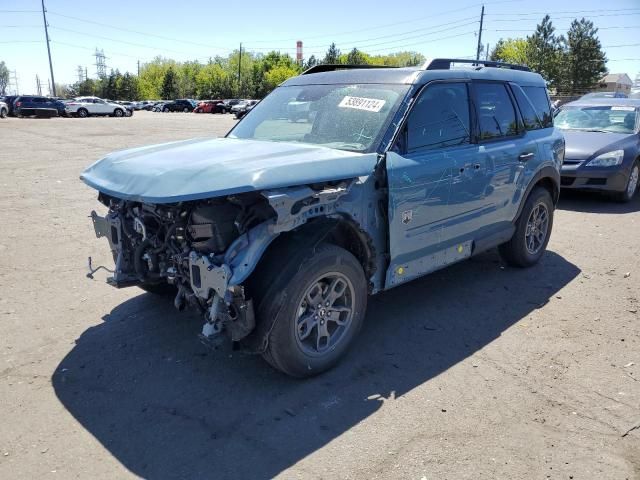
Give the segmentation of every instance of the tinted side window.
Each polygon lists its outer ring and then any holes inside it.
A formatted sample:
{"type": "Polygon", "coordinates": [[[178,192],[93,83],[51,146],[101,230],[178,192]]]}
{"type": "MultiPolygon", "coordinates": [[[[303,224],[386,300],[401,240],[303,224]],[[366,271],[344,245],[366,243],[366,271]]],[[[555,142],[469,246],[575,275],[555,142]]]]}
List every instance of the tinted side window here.
{"type": "Polygon", "coordinates": [[[419,148],[435,148],[456,145],[470,142],[469,101],[467,87],[465,83],[444,83],[432,85],[426,88],[418,98],[407,122],[407,147],[409,151],[419,148]]]}
{"type": "Polygon", "coordinates": [[[517,135],[518,131],[515,109],[505,85],[501,83],[476,83],[475,86],[478,115],[478,119],[480,140],[484,140],[517,135]]]}
{"type": "Polygon", "coordinates": [[[542,87],[526,87],[522,87],[524,92],[530,100],[538,116],[542,122],[544,128],[551,127],[553,126],[553,117],[551,111],[550,103],[546,88],[542,87]]]}
{"type": "Polygon", "coordinates": [[[526,95],[518,85],[512,84],[512,91],[515,97],[521,113],[526,130],[533,130],[542,128],[542,124],[532,104],[526,95]]]}

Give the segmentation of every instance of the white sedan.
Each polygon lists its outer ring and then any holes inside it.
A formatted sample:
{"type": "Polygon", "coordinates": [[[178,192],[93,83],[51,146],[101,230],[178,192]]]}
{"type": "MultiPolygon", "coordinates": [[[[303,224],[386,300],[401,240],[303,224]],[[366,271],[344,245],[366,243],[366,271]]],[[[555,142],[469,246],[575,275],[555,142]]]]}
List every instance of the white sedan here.
{"type": "Polygon", "coordinates": [[[106,101],[97,97],[79,97],[65,104],[65,111],[67,115],[74,115],[83,118],[93,115],[108,115],[118,117],[122,117],[126,116],[126,108],[119,104],[106,101]]]}

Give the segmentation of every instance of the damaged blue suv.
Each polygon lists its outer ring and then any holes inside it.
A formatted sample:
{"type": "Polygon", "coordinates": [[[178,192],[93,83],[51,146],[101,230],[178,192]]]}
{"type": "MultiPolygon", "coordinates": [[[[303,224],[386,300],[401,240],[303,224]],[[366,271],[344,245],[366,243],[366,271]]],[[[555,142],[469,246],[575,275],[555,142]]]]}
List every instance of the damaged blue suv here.
{"type": "Polygon", "coordinates": [[[320,65],[282,83],[223,138],[189,140],[116,152],[94,163],[81,174],[82,181],[99,191],[98,199],[109,209],[105,216],[91,212],[96,235],[108,239],[116,267],[108,282],[116,287],[138,286],[150,292],[173,292],[177,309],[190,305],[204,316],[203,339],[225,334],[242,350],[261,353],[272,366],[294,377],[314,376],[336,364],[354,340],[363,323],[368,297],[497,246],[508,264],[524,268],[538,262],[548,244],[559,187],[565,140],[554,127],[544,79],[523,66],[475,61],[471,67],[459,67],[465,60],[435,59],[421,69],[320,65]]]}

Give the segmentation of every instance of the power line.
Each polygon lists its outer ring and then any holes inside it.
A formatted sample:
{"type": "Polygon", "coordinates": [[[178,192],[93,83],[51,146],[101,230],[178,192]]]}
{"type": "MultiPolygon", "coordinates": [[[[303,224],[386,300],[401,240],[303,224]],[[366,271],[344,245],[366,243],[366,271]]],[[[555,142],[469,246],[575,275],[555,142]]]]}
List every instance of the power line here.
{"type": "MultiPolygon", "coordinates": [[[[370,38],[366,40],[360,40],[347,42],[345,41],[339,42],[344,45],[348,43],[354,46],[361,46],[366,49],[366,45],[361,44],[367,44],[371,41],[388,38],[395,38],[401,41],[420,37],[451,30],[451,29],[460,28],[477,23],[476,17],[474,16],[442,24],[425,27],[402,33],[401,35],[393,34],[370,38]],[[444,29],[436,31],[431,31],[425,34],[404,38],[403,39],[399,38],[416,32],[440,28],[441,27],[448,27],[444,29]],[[469,20],[473,20],[473,21],[458,25],[452,25],[469,20]]],[[[324,48],[328,45],[309,45],[305,48],[324,48]]],[[[381,44],[379,43],[368,46],[376,46],[381,44]]]]}
{"type": "Polygon", "coordinates": [[[63,14],[55,12],[50,12],[50,14],[65,18],[101,26],[113,29],[150,37],[151,37],[187,44],[223,50],[232,50],[232,49],[194,42],[160,35],[119,27],[112,25],[85,19],[78,17],[63,14]]]}
{"type": "MultiPolygon", "coordinates": [[[[633,15],[640,15],[640,12],[629,12],[627,13],[613,14],[609,14],[582,16],[583,18],[587,19],[605,17],[615,17],[633,15]]],[[[499,18],[497,19],[492,19],[493,22],[504,22],[527,21],[536,21],[532,18],[516,18],[510,19],[499,18]]],[[[555,17],[555,19],[570,19],[577,20],[577,18],[573,16],[566,16],[564,17],[555,17]]]]}
{"type": "MultiPolygon", "coordinates": [[[[356,43],[350,42],[351,46],[362,49],[367,49],[378,46],[383,45],[387,45],[425,37],[440,33],[446,32],[460,28],[479,23],[476,19],[475,21],[460,25],[456,27],[448,28],[434,31],[419,35],[412,36],[391,41],[383,42],[372,44],[363,45],[356,43]]],[[[308,48],[320,48],[320,46],[312,46],[308,48]]],[[[347,44],[344,41],[343,44],[347,44]]]]}
{"type": "MultiPolygon", "coordinates": [[[[497,29],[489,30],[485,29],[485,31],[498,32],[526,33],[533,31],[530,29],[497,29]]],[[[619,29],[640,29],[640,25],[635,26],[616,26],[598,27],[597,26],[598,30],[619,29]]],[[[554,28],[563,30],[571,27],[569,26],[562,26],[562,27],[554,25],[554,28]]]]}
{"type": "Polygon", "coordinates": [[[492,13],[486,15],[493,16],[511,16],[516,15],[521,16],[544,15],[567,14],[578,14],[583,15],[586,13],[611,12],[621,12],[633,10],[640,10],[640,8],[629,8],[625,9],[607,9],[585,10],[574,11],[538,12],[509,13],[492,13]]]}

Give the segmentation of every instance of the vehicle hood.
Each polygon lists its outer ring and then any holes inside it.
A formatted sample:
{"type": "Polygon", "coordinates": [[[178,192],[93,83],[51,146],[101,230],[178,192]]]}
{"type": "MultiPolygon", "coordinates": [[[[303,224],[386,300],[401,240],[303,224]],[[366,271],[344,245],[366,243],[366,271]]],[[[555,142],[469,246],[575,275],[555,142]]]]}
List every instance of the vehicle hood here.
{"type": "Polygon", "coordinates": [[[371,174],[377,162],[377,153],[362,154],[311,145],[225,138],[211,139],[194,139],[114,152],[99,160],[87,168],[80,177],[86,184],[102,192],[119,198],[150,203],[170,203],[214,197],[238,193],[365,176],[371,174]]]}
{"type": "Polygon", "coordinates": [[[562,130],[566,142],[565,153],[565,158],[570,159],[583,160],[591,157],[595,154],[604,153],[608,151],[617,149],[620,143],[632,136],[634,134],[605,133],[597,132],[588,132],[572,130],[562,130]]]}

